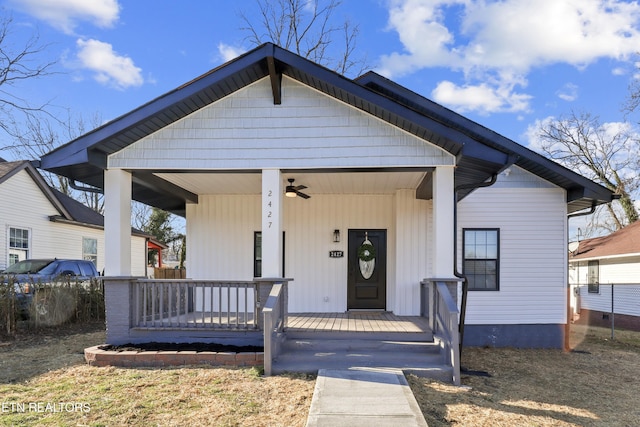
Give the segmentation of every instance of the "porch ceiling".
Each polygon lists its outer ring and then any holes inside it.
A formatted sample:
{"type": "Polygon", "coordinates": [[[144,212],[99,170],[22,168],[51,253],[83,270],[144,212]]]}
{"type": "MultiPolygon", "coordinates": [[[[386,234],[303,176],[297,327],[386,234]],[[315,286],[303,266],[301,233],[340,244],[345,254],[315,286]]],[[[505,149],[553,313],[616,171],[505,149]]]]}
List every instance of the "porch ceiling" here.
{"type": "MultiPolygon", "coordinates": [[[[295,179],[295,185],[304,185],[308,187],[304,192],[312,196],[316,194],[392,194],[399,189],[416,189],[428,172],[422,171],[396,171],[392,172],[283,172],[283,182],[290,178],[295,179]]],[[[215,173],[159,173],[154,175],[195,194],[261,194],[262,173],[225,173],[217,172],[215,173]]]]}

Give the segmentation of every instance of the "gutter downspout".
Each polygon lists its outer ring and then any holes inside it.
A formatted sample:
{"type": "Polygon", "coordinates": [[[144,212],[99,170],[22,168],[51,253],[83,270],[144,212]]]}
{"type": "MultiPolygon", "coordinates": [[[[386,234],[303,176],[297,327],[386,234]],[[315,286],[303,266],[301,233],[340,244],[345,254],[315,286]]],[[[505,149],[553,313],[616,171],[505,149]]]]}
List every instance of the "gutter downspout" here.
{"type": "MultiPolygon", "coordinates": [[[[572,350],[570,345],[571,317],[571,287],[569,283],[569,274],[568,259],[567,261],[567,277],[566,279],[567,285],[566,304],[567,316],[565,325],[564,336],[563,350],[566,352],[570,352],[572,350]]],[[[584,212],[579,212],[567,215],[567,234],[569,231],[569,220],[576,217],[584,216],[593,214],[595,212],[597,205],[594,200],[591,207],[588,211],[584,212]]]]}
{"type": "Polygon", "coordinates": [[[457,226],[458,213],[457,209],[458,201],[458,192],[464,190],[474,190],[480,188],[488,187],[494,184],[497,180],[498,173],[494,173],[489,180],[481,183],[461,185],[454,188],[454,212],[453,219],[454,225],[453,230],[454,270],[454,276],[458,278],[462,279],[462,291],[460,315],[459,328],[459,353],[461,358],[462,353],[467,300],[468,284],[468,277],[458,271],[458,266],[457,241],[458,237],[457,226]]]}
{"type": "Polygon", "coordinates": [[[71,179],[67,179],[68,183],[70,187],[74,189],[79,191],[83,191],[92,193],[103,194],[104,192],[102,189],[95,187],[82,186],[77,184],[75,180],[71,179]]]}

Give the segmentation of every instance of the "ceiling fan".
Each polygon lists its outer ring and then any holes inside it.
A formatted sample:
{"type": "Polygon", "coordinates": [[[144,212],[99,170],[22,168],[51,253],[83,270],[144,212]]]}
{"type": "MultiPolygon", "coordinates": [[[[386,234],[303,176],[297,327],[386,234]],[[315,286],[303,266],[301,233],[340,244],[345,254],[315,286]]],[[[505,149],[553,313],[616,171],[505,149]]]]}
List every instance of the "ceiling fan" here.
{"type": "Polygon", "coordinates": [[[289,185],[286,186],[285,196],[290,197],[294,197],[299,196],[304,199],[309,199],[311,196],[301,192],[300,190],[306,189],[307,187],[303,185],[294,186],[293,184],[295,180],[296,179],[290,178],[288,179],[289,185]]]}

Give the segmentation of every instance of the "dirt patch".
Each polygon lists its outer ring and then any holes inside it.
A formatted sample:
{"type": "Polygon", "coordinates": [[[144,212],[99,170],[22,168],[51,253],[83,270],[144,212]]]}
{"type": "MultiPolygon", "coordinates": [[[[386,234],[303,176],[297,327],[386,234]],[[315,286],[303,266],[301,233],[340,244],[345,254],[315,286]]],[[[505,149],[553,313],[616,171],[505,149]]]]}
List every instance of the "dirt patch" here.
{"type": "Polygon", "coordinates": [[[243,346],[229,345],[214,343],[204,343],[200,342],[188,343],[171,343],[151,342],[146,343],[115,345],[106,344],[98,346],[99,350],[112,351],[136,351],[140,352],[147,351],[185,351],[208,352],[231,352],[235,353],[248,352],[264,352],[263,346],[243,346]]]}

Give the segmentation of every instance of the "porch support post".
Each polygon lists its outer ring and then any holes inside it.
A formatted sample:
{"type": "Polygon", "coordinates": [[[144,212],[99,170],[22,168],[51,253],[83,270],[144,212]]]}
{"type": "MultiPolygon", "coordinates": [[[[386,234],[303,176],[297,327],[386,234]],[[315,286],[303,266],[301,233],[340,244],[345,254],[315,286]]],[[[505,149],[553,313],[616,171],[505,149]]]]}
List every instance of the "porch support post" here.
{"type": "Polygon", "coordinates": [[[104,210],[105,254],[105,275],[114,276],[131,276],[131,212],[132,178],[129,172],[119,169],[107,169],[104,173],[104,210]]]}
{"type": "Polygon", "coordinates": [[[262,277],[274,278],[283,276],[282,268],[283,262],[282,256],[283,240],[283,221],[282,217],[283,211],[283,186],[282,182],[281,171],[277,169],[266,169],[262,171],[262,277]]]}
{"type": "Polygon", "coordinates": [[[432,244],[433,277],[442,278],[451,278],[454,274],[454,244],[453,240],[454,236],[454,166],[438,166],[433,174],[433,229],[432,244]]]}

